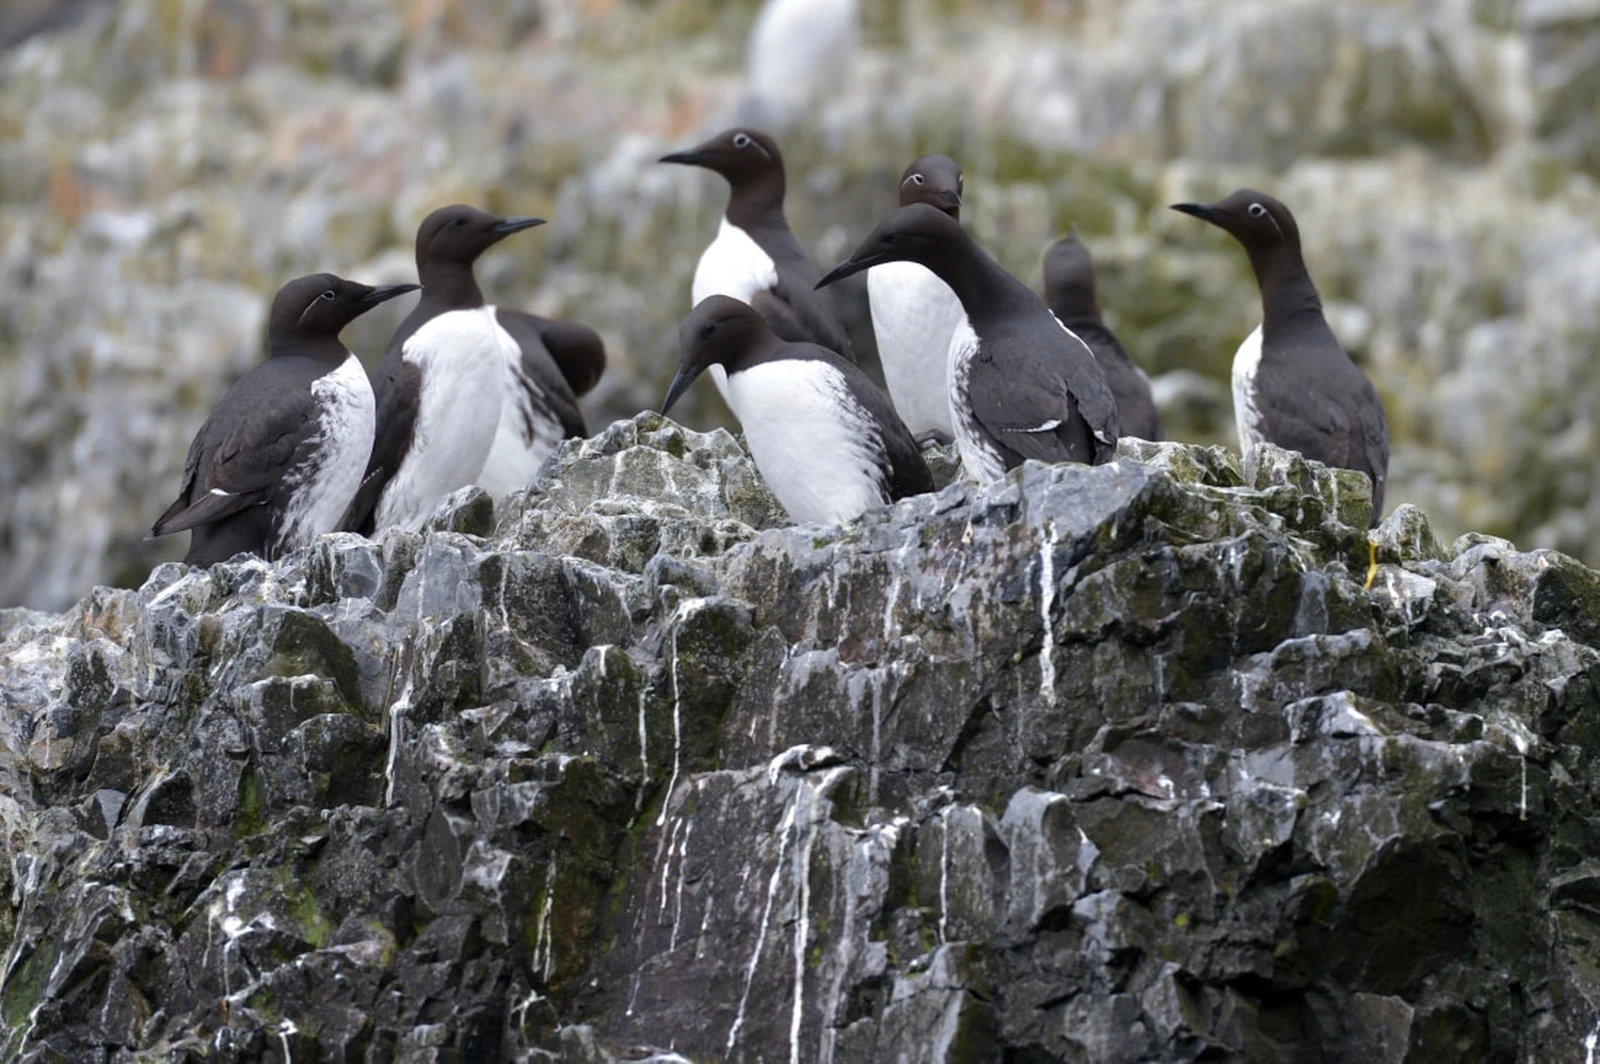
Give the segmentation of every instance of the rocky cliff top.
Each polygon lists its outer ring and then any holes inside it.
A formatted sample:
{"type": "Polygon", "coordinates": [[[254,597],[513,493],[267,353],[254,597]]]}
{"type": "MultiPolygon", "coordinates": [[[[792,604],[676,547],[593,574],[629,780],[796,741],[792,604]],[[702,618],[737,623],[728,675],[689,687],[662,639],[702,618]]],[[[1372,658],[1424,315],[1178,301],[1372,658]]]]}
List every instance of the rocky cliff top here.
{"type": "Polygon", "coordinates": [[[98,589],[65,614],[0,613],[0,820],[13,858],[0,868],[0,1055],[21,1060],[912,1060],[1586,1061],[1600,1029],[1595,945],[1600,939],[1600,576],[1567,557],[1474,535],[1442,548],[1420,511],[1403,506],[1375,533],[1381,565],[1366,588],[1365,480],[1269,449],[1252,484],[1224,449],[1134,444],[1101,468],[1026,465],[984,491],[960,482],[834,528],[789,527],[735,440],[642,415],[559,451],[531,490],[496,508],[474,488],[454,497],[422,534],[333,535],[273,566],[248,560],[198,571],[165,564],[138,590],[98,589]]]}

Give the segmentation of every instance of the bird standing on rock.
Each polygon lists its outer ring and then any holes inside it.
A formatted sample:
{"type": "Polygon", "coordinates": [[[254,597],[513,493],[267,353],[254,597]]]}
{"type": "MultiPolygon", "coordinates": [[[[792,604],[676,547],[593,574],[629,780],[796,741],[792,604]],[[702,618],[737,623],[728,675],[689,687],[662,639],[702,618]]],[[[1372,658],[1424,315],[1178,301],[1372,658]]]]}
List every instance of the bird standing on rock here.
{"type": "Polygon", "coordinates": [[[698,305],[680,327],[680,365],[661,409],[664,415],[706,368],[725,369],[729,405],[739,420],[758,469],[790,516],[800,523],[836,523],[901,497],[934,491],[931,475],[918,447],[886,396],[856,365],[821,345],[782,341],[752,307],[730,297],[715,294],[698,305]]]}
{"type": "MultiPolygon", "coordinates": [[[[917,262],[885,262],[867,271],[867,287],[873,326],[886,385],[896,408],[912,433],[920,439],[930,435],[948,443],[955,436],[950,413],[947,367],[950,339],[965,316],[961,303],[948,284],[917,262]]],[[[899,204],[927,203],[959,222],[964,180],[959,164],[947,156],[929,153],[914,160],[903,173],[899,189],[899,204]]]]}
{"type": "MultiPolygon", "coordinates": [[[[729,182],[730,197],[716,237],[699,258],[692,284],[692,303],[697,306],[711,295],[726,295],[752,306],[765,319],[772,332],[785,341],[817,343],[854,362],[854,351],[828,297],[814,291],[820,272],[790,230],[783,211],[787,183],[782,156],[773,138],[756,130],[739,128],[726,131],[691,150],[664,155],[659,162],[699,166],[717,172],[729,182]]],[[[713,364],[710,372],[725,401],[728,397],[722,366],[713,364]]]]}
{"type": "Polygon", "coordinates": [[[1115,397],[1122,434],[1151,441],[1162,440],[1162,427],[1147,375],[1135,365],[1113,332],[1104,324],[1097,298],[1094,268],[1089,250],[1077,237],[1075,229],[1068,236],[1052,244],[1045,254],[1043,271],[1046,301],[1057,318],[1087,344],[1100,366],[1115,397]]]}
{"type": "Polygon", "coordinates": [[[909,261],[923,264],[954,290],[965,314],[951,341],[948,364],[951,417],[964,469],[981,484],[990,483],[1027,459],[1101,464],[1112,459],[1119,429],[1115,401],[1104,374],[1087,346],[1049,311],[1036,294],[987,255],[954,219],[929,204],[903,206],[888,216],[848,259],[822,278],[821,285],[886,262],[909,261]]]}
{"type": "Polygon", "coordinates": [[[1371,526],[1381,518],[1390,443],[1383,405],[1369,379],[1349,358],[1325,321],[1321,301],[1304,262],[1298,228],[1289,209],[1276,198],[1244,188],[1213,204],[1179,203],[1171,208],[1207,221],[1232,235],[1248,252],[1263,302],[1263,321],[1237,349],[1232,367],[1232,386],[1237,427],[1247,468],[1253,467],[1252,448],[1262,440],[1297,451],[1319,463],[1366,473],[1372,482],[1371,526]]]}
{"type": "Polygon", "coordinates": [[[372,287],[324,273],[298,278],[280,288],[268,317],[269,358],[230,387],[191,444],[179,497],[153,525],[151,537],[193,530],[186,562],[207,567],[244,551],[271,560],[336,528],[357,489],[374,442],[374,394],[361,364],[339,339],[339,332],[357,317],[385,301],[419,288],[415,283],[372,287]]]}
{"type": "Polygon", "coordinates": [[[491,481],[512,483],[538,465],[531,453],[543,421],[553,423],[544,394],[522,367],[524,350],[501,324],[494,306],[486,305],[472,268],[482,252],[512,234],[544,223],[542,219],[525,217],[503,218],[462,204],[433,210],[418,229],[415,254],[425,294],[394,335],[374,377],[378,405],[377,434],[367,472],[343,527],[369,535],[390,525],[417,530],[444,496],[487,475],[491,481]]]}

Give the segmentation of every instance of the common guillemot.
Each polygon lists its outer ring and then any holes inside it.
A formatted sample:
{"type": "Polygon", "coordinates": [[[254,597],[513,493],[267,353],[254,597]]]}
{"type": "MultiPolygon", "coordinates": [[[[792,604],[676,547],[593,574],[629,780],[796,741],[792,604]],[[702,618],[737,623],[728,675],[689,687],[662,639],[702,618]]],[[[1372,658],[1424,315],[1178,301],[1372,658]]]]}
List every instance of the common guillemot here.
{"type": "Polygon", "coordinates": [[[666,414],[702,371],[713,366],[725,367],[730,408],[737,415],[758,469],[790,516],[799,523],[831,523],[847,520],[889,501],[934,490],[933,480],[918,447],[886,396],[856,365],[821,345],[782,341],[752,307],[730,297],[715,294],[696,306],[680,328],[680,365],[661,410],[666,414]]]}
{"type": "Polygon", "coordinates": [[[1163,438],[1161,422],[1146,374],[1135,365],[1112,330],[1104,324],[1097,298],[1093,260],[1086,246],[1077,238],[1075,227],[1072,233],[1048,247],[1043,262],[1045,297],[1052,312],[1075,334],[1087,344],[1105,374],[1117,403],[1121,434],[1156,442],[1163,438]]]}
{"type": "Polygon", "coordinates": [[[498,320],[495,307],[486,305],[471,267],[482,252],[509,235],[543,223],[539,218],[504,218],[464,205],[454,205],[434,210],[417,230],[416,255],[424,296],[396,332],[373,377],[378,406],[377,434],[367,472],[343,526],[368,535],[391,525],[416,530],[445,495],[478,480],[501,433],[508,456],[517,460],[526,409],[543,409],[543,396],[531,390],[521,368],[523,351],[498,320]]]}
{"type": "MultiPolygon", "coordinates": [[[[854,351],[828,296],[814,290],[821,273],[789,229],[783,210],[786,188],[784,160],[774,139],[754,129],[735,128],[713,137],[691,150],[664,155],[659,162],[699,166],[717,172],[729,182],[730,197],[715,240],[702,252],[693,278],[691,296],[695,307],[712,295],[726,295],[750,305],[762,315],[771,330],[784,341],[817,343],[854,362],[854,351]]],[[[710,373],[726,401],[725,372],[714,364],[710,373]]]]}
{"type": "Polygon", "coordinates": [[[1324,464],[1366,473],[1372,483],[1371,525],[1381,518],[1389,454],[1387,422],[1381,401],[1367,376],[1352,362],[1328,326],[1318,294],[1304,263],[1297,224],[1288,208],[1275,198],[1244,188],[1213,204],[1181,203],[1172,208],[1211,223],[1232,235],[1248,251],[1263,303],[1263,321],[1240,346],[1232,363],[1232,389],[1241,450],[1248,469],[1253,463],[1252,448],[1263,440],[1298,452],[1324,464]]]}
{"type": "Polygon", "coordinates": [[[275,296],[268,319],[268,359],[230,387],[191,443],[179,497],[153,525],[152,537],[193,530],[186,562],[205,567],[245,551],[271,560],[336,528],[362,479],[374,441],[375,409],[373,393],[361,364],[339,339],[339,332],[354,319],[383,302],[418,288],[414,283],[372,287],[325,273],[290,280],[275,296]]]}
{"type": "Polygon", "coordinates": [[[949,285],[960,299],[966,316],[950,342],[948,374],[952,422],[964,469],[980,483],[990,483],[1027,459],[1101,464],[1112,459],[1119,430],[1115,402],[1103,372],[1086,345],[1054,316],[1033,291],[1012,276],[976,244],[955,220],[928,204],[912,204],[890,214],[853,254],[823,278],[823,285],[884,262],[913,261],[925,265],[949,285]]]}
{"type": "MultiPolygon", "coordinates": [[[[950,339],[965,316],[960,300],[946,283],[920,263],[899,260],[872,267],[867,273],[867,287],[872,321],[885,382],[898,412],[915,437],[934,435],[948,442],[955,435],[950,413],[947,368],[950,339]]],[[[903,174],[899,188],[899,204],[928,203],[959,222],[965,180],[958,164],[946,155],[927,154],[913,161],[903,174]]]]}

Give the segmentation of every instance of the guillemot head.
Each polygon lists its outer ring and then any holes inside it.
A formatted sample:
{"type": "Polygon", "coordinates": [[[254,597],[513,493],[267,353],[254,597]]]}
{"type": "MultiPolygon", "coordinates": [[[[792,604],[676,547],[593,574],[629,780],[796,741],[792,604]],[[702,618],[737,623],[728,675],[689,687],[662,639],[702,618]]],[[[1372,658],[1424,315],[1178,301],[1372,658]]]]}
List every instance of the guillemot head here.
{"type": "Polygon", "coordinates": [[[940,154],[926,154],[913,161],[903,173],[899,191],[899,200],[901,207],[916,203],[925,203],[933,206],[959,221],[964,184],[964,179],[960,166],[950,157],[940,154]]]}
{"type": "Polygon", "coordinates": [[[416,253],[419,263],[429,261],[470,266],[485,250],[512,234],[544,223],[544,219],[532,217],[501,217],[467,205],[457,204],[436,209],[425,218],[418,230],[416,242],[416,253]]]}
{"type": "Polygon", "coordinates": [[[385,301],[420,288],[417,284],[369,286],[327,273],[320,273],[294,279],[283,286],[275,296],[269,316],[269,330],[273,335],[336,336],[350,322],[385,301]]]}
{"type": "Polygon", "coordinates": [[[1197,217],[1228,232],[1253,254],[1286,245],[1299,253],[1300,241],[1297,225],[1290,210],[1277,199],[1252,189],[1241,189],[1212,204],[1182,203],[1172,205],[1172,209],[1197,217]]]}
{"type": "Polygon", "coordinates": [[[827,273],[815,286],[820,288],[879,264],[897,261],[910,261],[926,265],[953,242],[964,238],[960,224],[942,210],[927,203],[915,203],[900,208],[886,217],[849,258],[827,273]]]}
{"type": "Polygon", "coordinates": [[[775,193],[780,203],[784,189],[784,167],[782,155],[775,141],[768,134],[751,128],[737,127],[723,132],[689,150],[671,153],[660,158],[658,162],[697,166],[711,170],[723,176],[737,192],[744,188],[759,189],[769,195],[775,193]]]}
{"type": "Polygon", "coordinates": [[[1058,317],[1092,317],[1098,320],[1100,313],[1096,296],[1096,281],[1092,258],[1087,248],[1077,237],[1075,225],[1068,236],[1055,242],[1046,251],[1043,264],[1043,272],[1046,301],[1058,317]]]}
{"type": "Polygon", "coordinates": [[[679,368],[670,386],[661,411],[665,415],[702,372],[712,365],[728,366],[746,352],[770,339],[772,334],[758,313],[742,301],[723,295],[711,295],[697,304],[679,328],[679,368]]]}

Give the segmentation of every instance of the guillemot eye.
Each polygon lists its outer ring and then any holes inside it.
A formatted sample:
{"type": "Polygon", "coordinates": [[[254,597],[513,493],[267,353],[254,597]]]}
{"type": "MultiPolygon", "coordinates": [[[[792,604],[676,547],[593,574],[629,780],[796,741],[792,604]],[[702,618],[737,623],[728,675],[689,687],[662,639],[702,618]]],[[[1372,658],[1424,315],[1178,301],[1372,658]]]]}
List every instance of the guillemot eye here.
{"type": "Polygon", "coordinates": [[[331,301],[336,298],[334,290],[326,290],[321,293],[319,298],[331,301]]]}
{"type": "Polygon", "coordinates": [[[913,174],[911,177],[911,181],[918,186],[925,184],[925,178],[920,174],[913,174]]]}
{"type": "Polygon", "coordinates": [[[733,143],[736,148],[744,148],[749,146],[752,142],[751,138],[746,134],[741,132],[735,134],[733,138],[733,143]]]}
{"type": "Polygon", "coordinates": [[[1248,213],[1255,218],[1261,218],[1266,216],[1268,212],[1262,204],[1258,203],[1251,203],[1248,209],[1248,213]]]}

